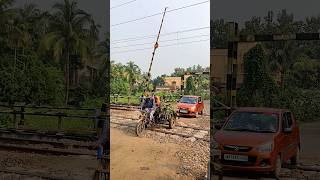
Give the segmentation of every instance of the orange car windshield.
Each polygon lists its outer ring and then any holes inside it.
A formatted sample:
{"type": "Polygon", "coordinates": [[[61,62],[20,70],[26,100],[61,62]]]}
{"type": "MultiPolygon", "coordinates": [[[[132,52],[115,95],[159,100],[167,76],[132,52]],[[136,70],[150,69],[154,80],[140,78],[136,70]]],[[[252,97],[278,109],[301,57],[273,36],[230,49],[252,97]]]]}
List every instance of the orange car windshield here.
{"type": "Polygon", "coordinates": [[[223,130],[240,131],[258,132],[265,133],[273,133],[277,132],[278,128],[278,118],[276,114],[268,114],[256,112],[235,112],[231,117],[226,123],[223,129],[223,130]]]}
{"type": "Polygon", "coordinates": [[[192,104],[196,104],[197,103],[197,99],[192,97],[182,97],[179,102],[181,103],[192,104]]]}

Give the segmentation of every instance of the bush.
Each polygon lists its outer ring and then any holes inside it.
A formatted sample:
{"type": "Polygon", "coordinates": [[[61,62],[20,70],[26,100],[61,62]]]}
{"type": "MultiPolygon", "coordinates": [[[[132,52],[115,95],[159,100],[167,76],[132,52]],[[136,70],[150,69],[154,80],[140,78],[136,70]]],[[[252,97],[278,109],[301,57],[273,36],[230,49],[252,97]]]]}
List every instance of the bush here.
{"type": "Polygon", "coordinates": [[[54,67],[50,66],[46,66],[40,61],[35,57],[32,56],[28,57],[24,67],[16,66],[15,69],[11,58],[5,59],[4,58],[4,62],[1,62],[0,71],[0,101],[5,102],[11,105],[17,102],[24,102],[27,104],[34,104],[38,105],[42,104],[55,105],[59,105],[63,103],[64,91],[63,72],[54,67]],[[3,64],[7,64],[7,66],[2,66],[3,64]]]}
{"type": "Polygon", "coordinates": [[[81,108],[100,108],[102,104],[103,102],[104,104],[104,98],[98,98],[88,97],[82,102],[81,103],[81,108]]]}
{"type": "Polygon", "coordinates": [[[266,61],[266,57],[263,49],[261,45],[257,45],[256,47],[252,48],[249,52],[245,54],[244,59],[244,66],[245,72],[244,81],[238,93],[238,105],[243,106],[256,106],[275,107],[279,104],[278,99],[279,93],[279,89],[274,81],[269,74],[267,70],[266,61]]]}
{"type": "Polygon", "coordinates": [[[8,114],[0,114],[0,128],[10,128],[14,126],[13,118],[8,114]]]}
{"type": "Polygon", "coordinates": [[[290,109],[295,115],[298,121],[307,122],[318,120],[320,120],[319,116],[320,108],[320,90],[307,90],[295,88],[288,88],[282,93],[280,98],[281,102],[281,107],[290,109]]]}

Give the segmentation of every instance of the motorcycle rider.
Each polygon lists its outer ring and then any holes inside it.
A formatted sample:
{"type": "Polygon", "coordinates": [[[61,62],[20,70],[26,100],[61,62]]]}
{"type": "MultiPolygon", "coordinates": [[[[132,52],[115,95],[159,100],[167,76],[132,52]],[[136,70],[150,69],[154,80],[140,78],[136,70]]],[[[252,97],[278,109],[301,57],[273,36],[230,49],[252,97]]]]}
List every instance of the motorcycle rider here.
{"type": "Polygon", "coordinates": [[[154,91],[152,91],[152,95],[149,97],[148,93],[146,93],[145,91],[144,96],[142,99],[141,110],[142,110],[146,109],[148,114],[149,114],[149,118],[151,122],[154,122],[154,114],[157,108],[157,105],[155,99],[156,99],[155,96],[154,91]]]}
{"type": "Polygon", "coordinates": [[[139,106],[141,107],[140,110],[142,111],[147,108],[148,94],[145,90],[144,92],[140,98],[141,105],[139,106]]]}
{"type": "Polygon", "coordinates": [[[153,123],[154,119],[154,115],[158,107],[158,105],[156,101],[156,98],[154,90],[152,91],[151,102],[150,100],[151,104],[148,106],[151,107],[150,110],[150,119],[153,123]]]}

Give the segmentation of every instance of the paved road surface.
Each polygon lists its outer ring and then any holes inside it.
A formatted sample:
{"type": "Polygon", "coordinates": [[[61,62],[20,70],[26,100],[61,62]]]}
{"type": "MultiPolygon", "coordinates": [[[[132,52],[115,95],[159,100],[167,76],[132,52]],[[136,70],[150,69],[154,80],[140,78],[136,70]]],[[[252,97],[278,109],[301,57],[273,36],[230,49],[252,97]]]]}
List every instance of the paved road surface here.
{"type": "Polygon", "coordinates": [[[305,123],[301,125],[300,124],[301,144],[301,158],[302,162],[307,163],[311,163],[320,164],[320,122],[314,122],[312,123],[305,123]]]}

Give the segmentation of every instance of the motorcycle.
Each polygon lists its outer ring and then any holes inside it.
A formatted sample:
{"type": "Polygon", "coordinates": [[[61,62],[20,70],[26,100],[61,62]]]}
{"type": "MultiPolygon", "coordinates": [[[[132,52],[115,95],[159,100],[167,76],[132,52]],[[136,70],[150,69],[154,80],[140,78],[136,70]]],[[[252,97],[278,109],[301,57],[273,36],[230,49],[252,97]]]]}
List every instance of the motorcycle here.
{"type": "Polygon", "coordinates": [[[162,104],[155,110],[153,121],[150,120],[150,112],[146,111],[147,110],[142,110],[139,119],[140,119],[136,126],[136,134],[137,136],[141,136],[146,128],[151,127],[153,127],[158,124],[166,124],[168,123],[170,129],[173,129],[175,125],[177,116],[175,112],[172,108],[170,104],[162,104]]]}

